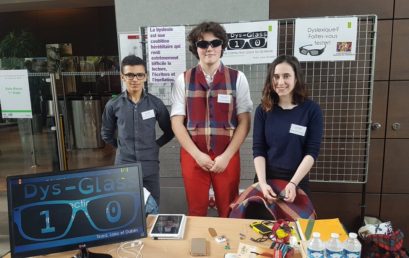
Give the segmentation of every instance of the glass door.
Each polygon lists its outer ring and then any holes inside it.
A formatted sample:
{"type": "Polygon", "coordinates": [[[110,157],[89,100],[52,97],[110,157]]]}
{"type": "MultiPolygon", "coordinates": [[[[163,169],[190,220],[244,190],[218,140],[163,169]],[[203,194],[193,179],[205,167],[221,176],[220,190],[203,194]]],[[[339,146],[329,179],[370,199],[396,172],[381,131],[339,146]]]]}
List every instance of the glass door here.
{"type": "Polygon", "coordinates": [[[121,92],[121,88],[118,59],[116,56],[71,56],[61,58],[61,72],[56,81],[57,96],[63,125],[61,127],[64,137],[65,154],[67,169],[71,170],[75,169],[113,165],[115,156],[115,151],[113,147],[104,143],[100,137],[102,115],[105,105],[109,99],[121,92]]]}
{"type": "MultiPolygon", "coordinates": [[[[10,175],[24,174],[53,171],[68,170],[111,165],[114,163],[115,151],[112,146],[105,145],[100,136],[102,112],[108,100],[121,92],[121,87],[117,57],[70,57],[59,59],[59,73],[48,73],[50,62],[45,58],[21,59],[21,66],[15,69],[28,69],[29,92],[31,104],[32,118],[10,118],[2,117],[0,112],[0,190],[5,188],[5,178],[10,175]]],[[[0,111],[2,107],[0,97],[0,111]]],[[[0,65],[0,70],[5,70],[0,65]]]]}
{"type": "MultiPolygon", "coordinates": [[[[16,70],[24,68],[28,70],[28,76],[29,92],[32,118],[9,118],[9,115],[2,116],[0,112],[0,190],[5,190],[5,178],[10,175],[26,174],[49,171],[59,170],[59,165],[56,136],[55,123],[49,105],[51,98],[51,86],[48,72],[37,72],[42,70],[43,60],[27,59],[20,61],[21,66],[16,66],[16,70]]],[[[0,110],[2,112],[1,99],[4,95],[0,97],[0,110]]],[[[19,101],[17,94],[13,101],[19,101]]],[[[4,72],[7,69],[1,68],[4,72]]],[[[5,85],[0,85],[0,87],[5,87],[5,85]]]]}

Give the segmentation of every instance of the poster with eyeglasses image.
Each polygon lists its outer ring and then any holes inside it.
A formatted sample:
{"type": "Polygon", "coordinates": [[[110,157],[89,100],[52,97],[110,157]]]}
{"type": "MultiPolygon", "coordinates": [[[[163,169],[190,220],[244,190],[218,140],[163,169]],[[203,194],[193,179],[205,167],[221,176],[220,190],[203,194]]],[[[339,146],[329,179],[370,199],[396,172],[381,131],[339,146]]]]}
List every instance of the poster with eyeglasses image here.
{"type": "Polygon", "coordinates": [[[223,24],[228,36],[227,47],[223,55],[222,62],[227,65],[242,64],[260,64],[272,62],[277,55],[277,35],[278,21],[262,21],[260,22],[238,23],[223,24]]]}
{"type": "Polygon", "coordinates": [[[310,18],[296,19],[295,24],[294,56],[295,56],[301,61],[336,61],[355,60],[356,56],[357,32],[357,17],[345,17],[341,18],[310,18]]]}

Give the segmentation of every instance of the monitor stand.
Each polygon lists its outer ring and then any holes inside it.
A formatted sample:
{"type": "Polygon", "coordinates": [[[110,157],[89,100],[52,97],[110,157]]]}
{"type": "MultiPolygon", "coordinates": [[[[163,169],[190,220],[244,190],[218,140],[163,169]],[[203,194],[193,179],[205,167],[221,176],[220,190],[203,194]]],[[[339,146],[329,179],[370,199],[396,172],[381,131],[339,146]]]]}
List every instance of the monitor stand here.
{"type": "Polygon", "coordinates": [[[90,252],[87,248],[85,244],[81,244],[83,245],[79,245],[79,251],[75,256],[75,258],[112,258],[112,256],[108,254],[100,253],[96,253],[90,252]]]}

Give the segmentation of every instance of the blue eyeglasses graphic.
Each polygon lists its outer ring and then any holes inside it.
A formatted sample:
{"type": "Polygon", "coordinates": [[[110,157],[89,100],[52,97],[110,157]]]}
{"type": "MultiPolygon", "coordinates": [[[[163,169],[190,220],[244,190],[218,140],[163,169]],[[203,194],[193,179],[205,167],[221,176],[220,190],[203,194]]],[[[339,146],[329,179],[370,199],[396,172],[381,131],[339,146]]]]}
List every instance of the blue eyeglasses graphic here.
{"type": "Polygon", "coordinates": [[[68,234],[73,226],[74,221],[81,210],[83,212],[89,223],[92,228],[101,233],[120,229],[129,225],[134,222],[137,215],[137,210],[141,207],[136,207],[136,203],[137,193],[119,192],[121,193],[112,193],[95,196],[79,200],[57,200],[38,202],[20,206],[14,209],[13,212],[15,218],[15,222],[22,237],[28,240],[35,241],[48,241],[62,238],[68,234]]]}

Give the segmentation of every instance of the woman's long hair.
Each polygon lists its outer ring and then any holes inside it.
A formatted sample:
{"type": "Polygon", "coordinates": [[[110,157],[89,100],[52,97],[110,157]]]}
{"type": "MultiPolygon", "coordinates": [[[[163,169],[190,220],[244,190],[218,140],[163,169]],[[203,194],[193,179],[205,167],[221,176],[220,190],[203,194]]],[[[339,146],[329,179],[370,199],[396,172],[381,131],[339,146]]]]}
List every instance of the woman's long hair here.
{"type": "Polygon", "coordinates": [[[301,69],[301,66],[297,58],[291,55],[280,55],[269,65],[268,70],[267,76],[265,81],[263,90],[262,94],[261,105],[264,111],[268,111],[272,110],[274,105],[278,104],[279,100],[278,94],[274,91],[273,87],[274,79],[274,72],[277,65],[283,63],[287,63],[293,68],[295,76],[296,81],[295,86],[293,90],[292,103],[295,104],[300,104],[306,100],[308,96],[301,69]]]}

